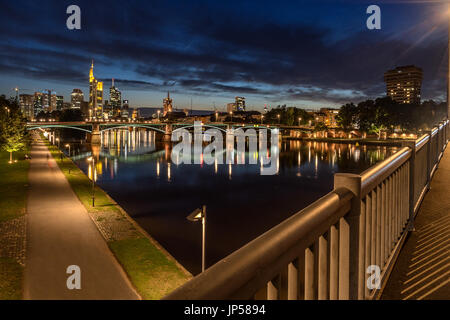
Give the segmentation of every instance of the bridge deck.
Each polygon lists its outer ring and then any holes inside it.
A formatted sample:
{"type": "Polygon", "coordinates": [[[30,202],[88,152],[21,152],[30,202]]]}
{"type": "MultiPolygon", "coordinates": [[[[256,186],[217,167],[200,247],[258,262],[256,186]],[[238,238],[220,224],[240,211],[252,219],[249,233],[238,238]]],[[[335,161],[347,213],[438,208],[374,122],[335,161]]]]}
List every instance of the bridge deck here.
{"type": "Polygon", "coordinates": [[[420,208],[415,221],[415,231],[410,233],[398,258],[381,299],[450,299],[450,148],[446,148],[438,168],[431,182],[431,187],[420,208]]]}

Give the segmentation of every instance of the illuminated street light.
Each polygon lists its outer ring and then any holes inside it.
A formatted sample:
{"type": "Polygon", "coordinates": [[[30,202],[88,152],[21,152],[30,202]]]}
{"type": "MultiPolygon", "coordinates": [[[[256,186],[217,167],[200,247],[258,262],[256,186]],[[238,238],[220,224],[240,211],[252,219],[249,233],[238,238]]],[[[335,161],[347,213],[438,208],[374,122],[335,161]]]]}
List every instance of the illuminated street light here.
{"type": "Polygon", "coordinates": [[[69,156],[70,158],[71,154],[70,144],[66,144],[65,147],[69,149],[69,156]]]}
{"type": "Polygon", "coordinates": [[[231,118],[231,122],[233,122],[233,111],[230,111],[231,118]]]}
{"type": "Polygon", "coordinates": [[[279,125],[281,122],[281,118],[280,114],[277,114],[277,115],[279,121],[279,125]]]}
{"type": "Polygon", "coordinates": [[[298,118],[299,125],[300,127],[300,123],[302,119],[301,117],[298,118]]]}
{"type": "Polygon", "coordinates": [[[90,157],[86,160],[92,164],[92,178],[91,176],[92,184],[92,206],[95,207],[95,161],[94,157],[90,157]]]}
{"type": "Polygon", "coordinates": [[[160,118],[160,110],[157,110],[158,120],[159,122],[160,118]]]}
{"type": "Polygon", "coordinates": [[[186,217],[189,221],[196,222],[201,221],[202,223],[202,272],[206,271],[205,270],[205,245],[206,225],[206,207],[207,206],[203,205],[202,209],[198,208],[193,211],[190,215],[186,217]]]}
{"type": "Polygon", "coordinates": [[[261,124],[263,124],[264,115],[261,115],[261,124]]]}

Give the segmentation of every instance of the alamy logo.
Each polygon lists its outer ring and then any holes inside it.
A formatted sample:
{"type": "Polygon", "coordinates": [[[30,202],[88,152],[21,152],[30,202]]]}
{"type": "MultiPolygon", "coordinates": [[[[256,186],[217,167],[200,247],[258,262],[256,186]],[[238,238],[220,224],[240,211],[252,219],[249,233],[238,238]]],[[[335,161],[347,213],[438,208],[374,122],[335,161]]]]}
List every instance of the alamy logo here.
{"type": "Polygon", "coordinates": [[[71,265],[67,267],[66,272],[66,273],[71,275],[67,278],[66,285],[69,290],[80,289],[81,289],[81,270],[79,266],[75,265],[71,265]]]}
{"type": "Polygon", "coordinates": [[[279,129],[255,128],[249,128],[244,131],[244,128],[230,129],[220,129],[213,127],[206,128],[200,121],[195,121],[193,127],[193,134],[186,128],[177,129],[172,132],[171,141],[176,142],[181,141],[173,147],[171,155],[172,162],[176,164],[199,164],[204,163],[209,165],[216,164],[245,164],[246,146],[248,144],[248,154],[257,156],[249,156],[248,164],[258,164],[258,157],[259,157],[261,175],[275,175],[278,171],[278,147],[279,129]],[[270,147],[268,139],[268,131],[270,131],[270,147]],[[209,143],[204,147],[205,142],[209,143]]]}
{"type": "Polygon", "coordinates": [[[367,267],[366,273],[370,275],[367,279],[366,285],[369,290],[376,289],[380,289],[381,281],[380,274],[381,276],[381,271],[379,266],[375,265],[371,265],[367,267]]]}
{"type": "Polygon", "coordinates": [[[371,15],[367,18],[366,25],[369,30],[380,29],[381,29],[381,10],[379,6],[375,5],[371,5],[366,9],[366,13],[371,15]]]}
{"type": "Polygon", "coordinates": [[[71,5],[67,7],[66,13],[71,15],[67,18],[66,23],[66,25],[69,30],[73,30],[75,29],[80,30],[81,28],[81,10],[79,6],[75,5],[71,5]]]}

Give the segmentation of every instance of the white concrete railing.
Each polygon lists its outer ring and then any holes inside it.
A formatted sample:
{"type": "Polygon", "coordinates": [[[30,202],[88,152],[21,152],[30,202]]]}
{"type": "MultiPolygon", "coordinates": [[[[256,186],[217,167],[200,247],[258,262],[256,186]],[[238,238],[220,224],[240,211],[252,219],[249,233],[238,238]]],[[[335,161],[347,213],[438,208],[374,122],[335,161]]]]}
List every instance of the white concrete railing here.
{"type": "Polygon", "coordinates": [[[416,214],[450,136],[448,120],[414,142],[408,143],[392,156],[360,174],[336,174],[334,190],[212,266],[164,298],[167,299],[311,299],[372,299],[378,296],[382,290],[367,287],[367,268],[372,265],[379,267],[381,288],[387,279],[405,238],[412,225],[416,214]]]}

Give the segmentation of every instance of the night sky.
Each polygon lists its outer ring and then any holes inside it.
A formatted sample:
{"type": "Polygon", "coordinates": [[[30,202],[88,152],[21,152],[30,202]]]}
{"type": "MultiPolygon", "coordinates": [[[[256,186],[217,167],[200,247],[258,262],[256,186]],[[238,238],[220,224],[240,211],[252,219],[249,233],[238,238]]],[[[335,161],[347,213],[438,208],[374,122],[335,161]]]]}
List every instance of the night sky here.
{"type": "Polygon", "coordinates": [[[0,2],[0,94],[14,95],[13,87],[23,88],[22,93],[32,93],[39,90],[52,89],[69,101],[72,88],[81,88],[88,97],[88,76],[91,59],[95,61],[94,75],[105,82],[105,99],[109,99],[110,78],[115,78],[124,99],[129,99],[132,107],[157,107],[162,105],[162,99],[170,89],[176,108],[190,107],[191,97],[195,109],[212,109],[213,102],[220,111],[237,96],[246,96],[248,108],[260,110],[267,104],[271,107],[281,104],[306,108],[335,107],[350,101],[354,102],[385,95],[383,72],[399,65],[415,64],[424,70],[423,99],[444,100],[446,95],[447,22],[444,15],[446,8],[442,1],[247,1],[243,0],[177,1],[29,1],[15,0],[0,2]],[[366,25],[366,7],[372,3],[381,6],[381,30],[367,30],[366,25]],[[75,3],[81,7],[81,30],[67,30],[66,25],[66,7],[75,3]]]}

